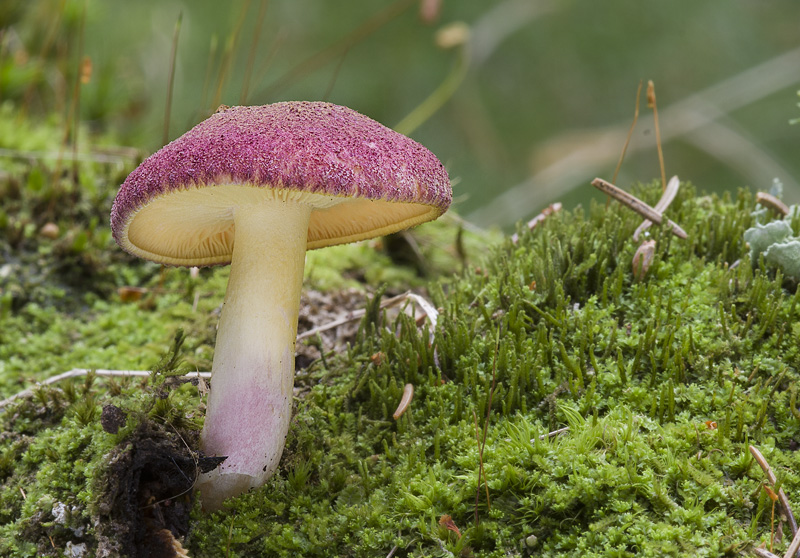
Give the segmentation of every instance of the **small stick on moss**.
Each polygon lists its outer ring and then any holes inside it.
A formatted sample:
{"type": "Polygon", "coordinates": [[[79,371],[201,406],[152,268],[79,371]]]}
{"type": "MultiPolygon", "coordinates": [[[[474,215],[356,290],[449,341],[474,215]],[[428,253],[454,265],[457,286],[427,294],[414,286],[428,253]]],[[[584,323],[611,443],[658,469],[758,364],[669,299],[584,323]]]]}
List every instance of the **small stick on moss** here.
{"type": "MultiPolygon", "coordinates": [[[[50,385],[66,379],[84,376],[92,372],[98,376],[128,377],[147,377],[151,375],[151,371],[112,370],[102,369],[73,369],[36,383],[34,387],[23,390],[5,399],[0,401],[0,410],[17,399],[31,396],[36,387],[50,385]]],[[[432,341],[438,318],[438,313],[433,304],[419,295],[409,292],[381,301],[380,309],[397,306],[408,300],[415,302],[423,311],[431,323],[431,341],[432,341]]],[[[362,318],[367,310],[361,309],[347,314],[345,318],[339,319],[297,335],[297,341],[320,334],[319,333],[362,318]]],[[[187,379],[198,378],[208,379],[212,376],[210,372],[193,372],[182,377],[187,379]]]]}
{"type": "MultiPolygon", "coordinates": [[[[415,302],[425,313],[431,322],[431,336],[436,327],[438,318],[438,313],[433,305],[424,298],[419,295],[409,292],[407,292],[385,300],[381,302],[379,307],[383,309],[396,306],[408,300],[415,302]]],[[[361,319],[366,313],[366,309],[360,309],[349,313],[344,317],[304,332],[297,336],[297,341],[316,335],[324,331],[338,327],[347,323],[361,319]]]]}
{"type": "MultiPolygon", "coordinates": [[[[774,473],[764,457],[758,449],[751,445],[749,449],[751,453],[762,469],[765,475],[773,487],[777,484],[777,479],[774,473]]],[[[798,530],[797,524],[785,493],[781,487],[778,491],[778,497],[782,508],[788,519],[793,538],[797,536],[798,530]]]]}
{"type": "Polygon", "coordinates": [[[763,548],[756,547],[751,550],[753,554],[762,558],[781,558],[769,551],[763,548]]]}
{"type": "MultiPolygon", "coordinates": [[[[680,186],[680,182],[677,176],[673,176],[669,181],[660,199],[654,208],[658,212],[663,214],[668,208],[677,194],[680,186]]],[[[636,230],[633,236],[634,240],[638,241],[641,234],[652,225],[652,221],[645,219],[636,230]]]]}
{"type": "MultiPolygon", "coordinates": [[[[95,369],[73,369],[36,383],[33,388],[26,389],[0,401],[0,410],[17,399],[31,396],[36,388],[53,384],[66,379],[85,376],[92,373],[98,376],[117,377],[148,377],[152,375],[152,371],[142,371],[95,369]]],[[[202,378],[211,378],[211,372],[193,372],[180,377],[185,379],[202,378]]]]}
{"type": "Polygon", "coordinates": [[[634,196],[612,184],[600,178],[596,178],[590,183],[594,186],[645,218],[657,224],[665,223],[671,228],[673,233],[680,238],[685,239],[689,236],[679,225],[666,218],[659,212],[634,196]]]}
{"type": "Polygon", "coordinates": [[[756,195],[756,201],[757,203],[774,211],[780,215],[785,216],[789,214],[789,207],[777,197],[765,192],[758,192],[756,195]]]}
{"type": "Polygon", "coordinates": [[[544,440],[548,438],[552,438],[565,433],[569,432],[570,428],[571,427],[564,427],[562,428],[539,436],[539,440],[544,440]]]}
{"type": "MultiPolygon", "coordinates": [[[[528,229],[531,230],[551,215],[558,212],[562,209],[562,205],[559,201],[550,205],[539,213],[537,216],[530,220],[527,224],[528,229]]],[[[517,244],[519,239],[518,235],[514,233],[511,238],[512,243],[517,244]]]]}
{"type": "Polygon", "coordinates": [[[798,551],[800,548],[800,530],[794,536],[791,542],[784,555],[784,558],[792,558],[797,555],[798,551]]]}
{"type": "Polygon", "coordinates": [[[399,404],[396,410],[393,415],[394,420],[398,420],[407,410],[413,397],[414,391],[414,387],[412,383],[408,383],[404,385],[404,390],[399,404]]]}

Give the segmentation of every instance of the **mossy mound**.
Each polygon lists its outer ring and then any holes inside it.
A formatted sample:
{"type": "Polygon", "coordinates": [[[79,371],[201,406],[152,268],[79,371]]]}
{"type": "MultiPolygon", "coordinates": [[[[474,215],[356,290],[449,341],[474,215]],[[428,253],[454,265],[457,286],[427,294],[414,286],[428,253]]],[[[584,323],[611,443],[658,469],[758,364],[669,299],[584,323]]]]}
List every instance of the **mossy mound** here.
{"type": "MultiPolygon", "coordinates": [[[[760,262],[753,268],[742,234],[753,222],[754,199],[743,191],[734,200],[699,196],[686,186],[668,212],[690,235],[684,241],[655,226],[649,230],[657,248],[645,276],[635,279],[631,262],[638,245],[631,237],[641,219],[616,204],[554,214],[532,230],[520,227],[518,243],[509,239],[487,248],[490,254],[455,274],[429,283],[426,291],[440,313],[435,327],[404,314],[390,320],[373,299],[346,354],[327,351],[298,376],[295,414],[279,471],[266,486],[234,499],[216,514],[203,514],[195,502],[187,525],[149,524],[173,530],[192,556],[705,556],[736,555],[766,541],[782,524],[747,448],[751,443],[763,451],[792,502],[800,502],[797,448],[800,441],[800,415],[795,400],[800,362],[800,288],[760,262]],[[400,420],[391,418],[407,383],[415,387],[414,399],[400,420]]],[[[202,417],[202,397],[195,385],[162,378],[140,390],[140,382],[84,383],[13,404],[3,411],[0,471],[0,552],[11,556],[58,555],[83,543],[86,554],[119,552],[106,539],[116,528],[101,523],[115,517],[108,493],[118,494],[119,463],[129,458],[143,432],[150,432],[175,452],[181,437],[191,458],[202,417]],[[110,403],[125,413],[125,423],[115,435],[102,429],[100,407],[110,403]],[[52,441],[67,437],[74,442],[61,450],[52,441]]],[[[186,350],[178,343],[161,368],[167,375],[182,354],[194,367],[209,360],[212,318],[187,329],[186,350]]],[[[146,309],[176,327],[189,318],[192,295],[176,278],[172,298],[146,309]]],[[[200,279],[216,286],[225,282],[221,271],[200,279]]],[[[655,186],[638,192],[651,203],[660,194],[655,186]]],[[[786,534],[773,544],[778,552],[787,545],[786,534]]],[[[447,227],[437,238],[453,238],[456,230],[447,227]]],[[[173,500],[186,504],[187,495],[176,491],[173,500]]],[[[178,454],[175,467],[185,472],[185,463],[178,454]]],[[[149,504],[165,505],[162,495],[149,504]]]]}
{"type": "MultiPolygon", "coordinates": [[[[800,501],[796,448],[800,437],[800,416],[793,401],[800,362],[800,289],[768,270],[750,268],[743,239],[754,203],[746,192],[732,200],[700,197],[688,186],[669,212],[690,234],[687,242],[655,228],[656,254],[644,279],[635,280],[631,263],[637,244],[630,238],[640,220],[623,207],[593,205],[586,216],[583,211],[554,215],[532,231],[519,230],[519,243],[503,242],[481,266],[429,288],[441,311],[431,344],[428,328],[403,315],[396,324],[385,324],[376,313],[365,319],[348,355],[313,368],[318,384],[300,401],[280,473],[264,488],[230,503],[229,509],[207,517],[198,512],[187,543],[196,556],[376,556],[716,556],[737,553],[770,538],[772,502],[761,488],[764,476],[749,455],[749,443],[764,451],[790,498],[800,501]],[[391,416],[406,382],[416,387],[410,410],[396,422],[391,416]],[[567,433],[547,435],[567,425],[567,433]]],[[[650,187],[642,195],[652,199],[658,192],[650,187]]]]}

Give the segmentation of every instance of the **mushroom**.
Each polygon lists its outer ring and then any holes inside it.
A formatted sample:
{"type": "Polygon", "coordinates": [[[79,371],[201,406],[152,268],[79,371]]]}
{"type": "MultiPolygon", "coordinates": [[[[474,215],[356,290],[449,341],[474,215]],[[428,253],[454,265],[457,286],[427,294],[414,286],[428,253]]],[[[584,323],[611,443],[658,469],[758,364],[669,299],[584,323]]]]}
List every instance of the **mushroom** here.
{"type": "Polygon", "coordinates": [[[219,321],[210,395],[200,446],[207,455],[228,456],[219,468],[202,475],[197,483],[205,509],[218,509],[224,500],[264,483],[277,469],[291,417],[296,332],[306,250],[347,243],[395,232],[437,218],[448,209],[452,196],[448,175],[439,160],[422,145],[348,108],[321,102],[285,102],[262,106],[225,107],[142,162],[124,181],[112,207],[111,224],[115,240],[128,253],[160,263],[179,266],[231,265],[230,276],[219,321]]]}

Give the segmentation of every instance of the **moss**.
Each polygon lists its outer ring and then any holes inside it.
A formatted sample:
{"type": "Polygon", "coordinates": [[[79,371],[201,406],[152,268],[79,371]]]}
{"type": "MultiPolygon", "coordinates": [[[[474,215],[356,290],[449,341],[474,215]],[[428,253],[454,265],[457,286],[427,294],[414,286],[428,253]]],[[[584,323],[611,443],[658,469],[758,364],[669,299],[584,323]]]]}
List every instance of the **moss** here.
{"type": "MultiPolygon", "coordinates": [[[[588,211],[554,216],[532,232],[521,231],[517,246],[506,240],[481,267],[430,287],[441,313],[432,346],[427,333],[404,316],[387,330],[380,320],[365,321],[349,353],[314,371],[319,383],[300,401],[280,473],[266,486],[231,503],[226,510],[207,517],[199,513],[188,543],[197,556],[377,555],[396,547],[399,555],[712,556],[731,553],[769,537],[768,501],[760,496],[761,472],[751,466],[747,443],[767,449],[773,467],[793,470],[798,426],[789,401],[796,389],[798,294],[783,289],[781,278],[750,267],[745,259],[744,231],[750,224],[751,198],[743,192],[735,199],[697,198],[689,187],[673,207],[672,219],[690,227],[690,241],[681,242],[656,229],[657,255],[644,280],[635,281],[630,264],[636,245],[629,239],[638,221],[621,208],[593,206],[588,211]],[[397,422],[390,417],[406,382],[417,387],[411,410],[397,422]],[[489,420],[482,458],[491,505],[479,476],[481,445],[475,438],[489,420]],[[448,514],[462,534],[461,539],[438,522],[448,514]],[[545,434],[567,424],[571,432],[552,438],[545,434]],[[385,356],[377,363],[368,357],[378,352],[385,356]]],[[[798,493],[797,477],[787,472],[782,485],[791,496],[798,493]]]]}
{"type": "MultiPolygon", "coordinates": [[[[278,473],[263,487],[230,501],[221,512],[204,515],[194,503],[190,519],[172,524],[193,556],[455,556],[715,556],[737,553],[770,538],[771,502],[760,487],[764,479],[746,449],[753,443],[764,452],[793,503],[800,493],[796,450],[800,433],[797,377],[800,366],[800,291],[771,268],[751,264],[743,232],[754,224],[752,196],[741,191],[735,198],[700,197],[686,186],[669,212],[690,234],[685,242],[654,226],[655,255],[645,276],[635,279],[631,263],[637,244],[630,239],[639,219],[622,207],[596,205],[551,216],[532,231],[520,227],[518,241],[489,242],[473,234],[461,245],[457,222],[444,222],[414,234],[423,265],[415,264],[402,244],[347,246],[310,255],[307,284],[317,289],[370,288],[389,280],[392,290],[423,284],[440,313],[435,330],[403,314],[391,321],[373,302],[346,352],[326,353],[303,372],[286,449],[278,473]],[[412,405],[398,421],[391,417],[407,382],[416,386],[412,405]]],[[[165,376],[153,384],[132,380],[81,380],[45,390],[4,410],[0,454],[0,555],[59,555],[67,544],[86,543],[92,552],[119,553],[109,541],[136,535],[116,513],[121,471],[135,469],[132,451],[151,440],[178,461],[191,458],[202,419],[202,398],[196,387],[165,376]],[[111,404],[127,416],[116,435],[101,428],[102,407],[111,404]]],[[[96,288],[80,307],[24,301],[4,318],[0,388],[8,394],[23,384],[18,375],[39,379],[72,367],[149,368],[164,353],[164,370],[207,368],[212,357],[215,316],[226,283],[225,269],[203,270],[195,280],[183,270],[162,270],[139,263],[106,261],[114,286],[136,284],[149,292],[134,305],[96,288]],[[165,348],[178,326],[186,327],[186,337],[165,348]]],[[[652,202],[659,194],[655,186],[637,192],[652,202]]]]}

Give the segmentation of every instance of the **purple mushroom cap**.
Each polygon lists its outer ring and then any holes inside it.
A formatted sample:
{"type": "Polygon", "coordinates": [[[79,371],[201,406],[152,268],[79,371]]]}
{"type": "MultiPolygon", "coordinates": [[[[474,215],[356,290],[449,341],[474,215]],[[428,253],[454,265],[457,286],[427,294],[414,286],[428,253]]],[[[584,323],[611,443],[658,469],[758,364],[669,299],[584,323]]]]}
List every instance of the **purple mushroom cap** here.
{"type": "Polygon", "coordinates": [[[145,160],[123,183],[112,208],[111,223],[114,239],[127,251],[153,261],[174,265],[206,265],[230,263],[232,247],[232,221],[224,202],[203,208],[205,197],[174,195],[217,186],[235,185],[293,193],[316,194],[333,200],[330,205],[312,213],[308,239],[308,249],[350,242],[391,233],[438,217],[448,209],[452,196],[448,174],[439,160],[422,145],[349,108],[322,102],[285,102],[262,106],[225,107],[145,160]],[[136,225],[146,207],[149,218],[136,225]]]}

